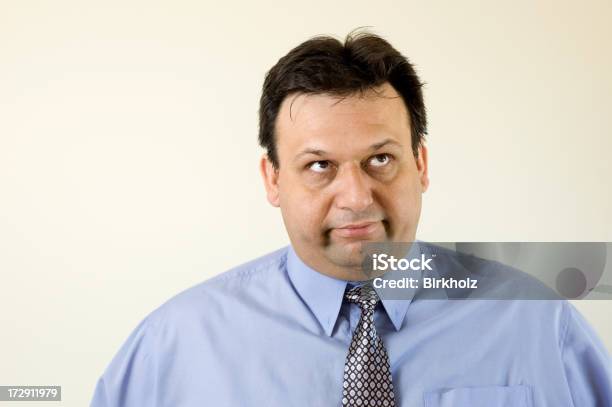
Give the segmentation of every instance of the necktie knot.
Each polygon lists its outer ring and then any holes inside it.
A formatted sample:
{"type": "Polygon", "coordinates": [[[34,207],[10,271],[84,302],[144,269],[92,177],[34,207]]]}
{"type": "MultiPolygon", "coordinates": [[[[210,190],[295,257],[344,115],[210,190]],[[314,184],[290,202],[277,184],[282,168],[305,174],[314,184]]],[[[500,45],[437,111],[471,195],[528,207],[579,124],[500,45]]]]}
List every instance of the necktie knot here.
{"type": "Polygon", "coordinates": [[[359,305],[362,310],[373,310],[376,306],[379,301],[379,297],[372,286],[368,284],[363,285],[355,287],[351,289],[346,292],[345,297],[348,301],[359,305]]]}

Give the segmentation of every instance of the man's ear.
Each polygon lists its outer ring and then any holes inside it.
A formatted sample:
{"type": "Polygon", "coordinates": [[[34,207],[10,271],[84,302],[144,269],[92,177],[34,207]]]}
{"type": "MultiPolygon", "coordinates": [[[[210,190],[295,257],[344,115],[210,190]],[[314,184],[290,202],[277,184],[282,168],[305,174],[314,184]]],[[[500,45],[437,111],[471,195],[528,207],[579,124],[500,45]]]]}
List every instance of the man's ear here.
{"type": "Polygon", "coordinates": [[[421,142],[418,148],[418,155],[416,159],[416,163],[422,190],[422,192],[426,192],[428,188],[429,184],[428,171],[428,152],[427,148],[423,142],[421,142]]]}
{"type": "Polygon", "coordinates": [[[260,161],[260,170],[264,183],[267,195],[267,199],[272,206],[279,207],[279,193],[278,182],[279,174],[278,169],[274,167],[267,154],[264,154],[260,161]]]}

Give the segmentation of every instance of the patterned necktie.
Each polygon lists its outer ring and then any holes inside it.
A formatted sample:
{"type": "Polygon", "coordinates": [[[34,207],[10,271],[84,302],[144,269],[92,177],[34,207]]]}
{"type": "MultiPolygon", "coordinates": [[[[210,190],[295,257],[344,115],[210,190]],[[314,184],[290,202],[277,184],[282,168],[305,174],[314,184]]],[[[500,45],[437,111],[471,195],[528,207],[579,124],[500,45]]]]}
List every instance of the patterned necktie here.
{"type": "Polygon", "coordinates": [[[346,293],[345,297],[349,302],[356,303],[361,309],[361,315],[357,326],[354,332],[345,364],[344,373],[342,406],[395,406],[393,387],[388,355],[380,337],[376,331],[373,320],[374,311],[379,299],[371,285],[365,285],[353,288],[346,293]]]}

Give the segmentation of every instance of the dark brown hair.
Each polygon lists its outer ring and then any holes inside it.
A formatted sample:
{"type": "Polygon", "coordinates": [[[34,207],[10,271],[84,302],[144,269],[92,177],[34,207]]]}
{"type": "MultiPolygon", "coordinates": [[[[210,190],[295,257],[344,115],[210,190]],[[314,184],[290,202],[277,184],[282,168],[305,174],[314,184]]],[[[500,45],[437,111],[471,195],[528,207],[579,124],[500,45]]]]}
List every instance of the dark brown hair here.
{"type": "Polygon", "coordinates": [[[323,93],[341,96],[345,96],[375,88],[387,82],[391,84],[404,101],[410,116],[411,132],[411,144],[414,155],[417,156],[419,146],[427,132],[426,127],[426,112],[421,89],[423,85],[416,73],[412,64],[385,40],[379,36],[368,32],[353,32],[347,35],[344,44],[334,38],[327,36],[318,36],[306,41],[293,49],[279,60],[268,72],[264,81],[259,110],[259,143],[267,152],[269,158],[277,169],[279,164],[276,148],[275,131],[275,123],[282,102],[289,95],[294,93],[315,94],[323,93]]]}

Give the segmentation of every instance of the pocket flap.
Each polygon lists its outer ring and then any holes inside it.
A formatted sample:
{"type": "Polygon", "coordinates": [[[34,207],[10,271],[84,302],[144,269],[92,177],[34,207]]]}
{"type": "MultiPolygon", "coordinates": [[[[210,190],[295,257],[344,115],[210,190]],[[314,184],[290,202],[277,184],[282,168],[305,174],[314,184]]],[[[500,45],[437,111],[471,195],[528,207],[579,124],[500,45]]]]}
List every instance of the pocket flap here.
{"type": "Polygon", "coordinates": [[[424,401],[425,407],[532,407],[531,396],[531,387],[523,385],[515,385],[511,386],[493,386],[473,387],[451,388],[439,389],[424,393],[424,401]]]}

